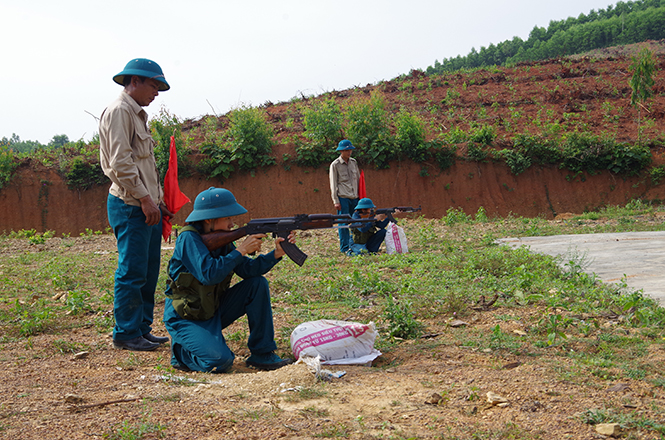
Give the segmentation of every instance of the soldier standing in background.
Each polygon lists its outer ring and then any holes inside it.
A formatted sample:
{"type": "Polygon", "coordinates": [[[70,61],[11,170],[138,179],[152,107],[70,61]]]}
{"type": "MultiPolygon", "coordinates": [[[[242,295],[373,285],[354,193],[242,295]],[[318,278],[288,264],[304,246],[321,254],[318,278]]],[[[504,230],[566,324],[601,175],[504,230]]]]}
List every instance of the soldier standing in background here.
{"type": "MultiPolygon", "coordinates": [[[[358,192],[360,173],[356,160],[351,157],[352,152],[355,148],[349,140],[340,141],[336,150],[340,152],[340,156],[330,164],[329,177],[332,201],[338,214],[349,214],[353,213],[358,202],[358,192]]],[[[340,250],[343,253],[348,254],[350,250],[350,234],[348,228],[339,228],[340,250]]]]}

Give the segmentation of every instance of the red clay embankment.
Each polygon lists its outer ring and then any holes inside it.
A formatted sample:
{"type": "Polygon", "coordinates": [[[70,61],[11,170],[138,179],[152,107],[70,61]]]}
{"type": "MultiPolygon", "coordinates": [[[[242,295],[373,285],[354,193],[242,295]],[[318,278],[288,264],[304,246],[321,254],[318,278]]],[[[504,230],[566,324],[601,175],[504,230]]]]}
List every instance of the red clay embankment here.
{"type": "MultiPolygon", "coordinates": [[[[586,174],[575,177],[569,172],[552,167],[533,167],[515,177],[504,164],[459,161],[443,173],[435,167],[431,168],[428,176],[419,176],[421,165],[408,162],[393,163],[388,170],[365,169],[367,193],[380,208],[402,205],[422,206],[422,215],[428,218],[442,218],[449,208],[459,208],[472,215],[482,206],[489,216],[504,216],[511,214],[527,217],[543,216],[550,219],[563,212],[579,213],[608,205],[622,205],[634,198],[665,200],[665,185],[652,186],[648,176],[626,178],[606,172],[591,176],[586,174]]],[[[69,190],[63,180],[54,170],[33,164],[21,167],[9,185],[0,191],[0,232],[34,229],[41,233],[48,230],[76,235],[87,230],[104,230],[108,225],[106,213],[107,185],[84,191],[69,190]]],[[[248,209],[252,218],[288,216],[300,213],[315,213],[334,212],[331,200],[326,169],[286,168],[280,164],[255,172],[253,176],[247,173],[235,175],[223,184],[214,179],[194,178],[180,178],[181,190],[193,200],[197,193],[211,186],[222,186],[232,191],[240,203],[248,209]]],[[[189,202],[176,216],[175,223],[181,225],[193,206],[189,202]]],[[[238,219],[241,223],[250,219],[248,215],[238,219]]]]}

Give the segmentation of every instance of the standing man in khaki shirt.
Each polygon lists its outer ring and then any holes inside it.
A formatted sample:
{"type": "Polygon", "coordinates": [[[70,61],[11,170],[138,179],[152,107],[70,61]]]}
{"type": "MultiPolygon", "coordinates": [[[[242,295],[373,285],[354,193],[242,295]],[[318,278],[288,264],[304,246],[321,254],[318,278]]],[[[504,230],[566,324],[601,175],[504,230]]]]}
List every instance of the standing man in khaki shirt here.
{"type": "MultiPolygon", "coordinates": [[[[351,157],[352,152],[355,148],[349,140],[343,140],[339,142],[336,151],[340,151],[340,156],[330,164],[329,177],[332,200],[338,214],[349,214],[353,213],[358,202],[358,190],[360,175],[359,169],[356,160],[351,157]]],[[[350,234],[348,228],[339,228],[340,250],[343,253],[348,254],[350,250],[350,234]]]]}
{"type": "Polygon", "coordinates": [[[147,126],[148,116],[143,108],[149,105],[160,92],[170,88],[159,65],[151,60],[140,58],[129,61],[123,71],[114,76],[113,80],[124,87],[121,95],[104,110],[100,120],[100,163],[104,172],[112,182],[107,201],[108,218],[117,240],[118,254],[118,267],[115,274],[114,301],[114,315],[116,323],[113,332],[114,348],[138,351],[150,351],[169,340],[165,337],[159,337],[151,334],[154,306],[154,296],[160,269],[162,216],[172,217],[163,202],[163,194],[153,150],[155,143],[147,126]]]}

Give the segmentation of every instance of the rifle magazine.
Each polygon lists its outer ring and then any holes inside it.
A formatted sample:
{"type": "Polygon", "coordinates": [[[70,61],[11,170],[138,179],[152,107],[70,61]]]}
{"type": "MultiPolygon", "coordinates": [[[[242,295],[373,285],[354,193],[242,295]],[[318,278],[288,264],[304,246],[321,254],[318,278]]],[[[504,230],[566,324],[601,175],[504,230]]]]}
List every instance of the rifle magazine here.
{"type": "Polygon", "coordinates": [[[285,240],[285,241],[281,242],[281,246],[284,251],[289,258],[294,262],[300,266],[303,265],[308,256],[294,244],[291,243],[285,240]]]}

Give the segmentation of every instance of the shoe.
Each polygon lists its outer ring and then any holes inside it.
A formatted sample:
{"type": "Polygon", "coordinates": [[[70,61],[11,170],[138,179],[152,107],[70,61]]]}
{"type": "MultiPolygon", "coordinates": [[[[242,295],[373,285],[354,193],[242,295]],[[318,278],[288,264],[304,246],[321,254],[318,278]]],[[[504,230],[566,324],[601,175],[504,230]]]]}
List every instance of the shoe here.
{"type": "Polygon", "coordinates": [[[143,335],[144,336],[142,337],[150,342],[161,344],[165,343],[169,341],[169,337],[160,337],[156,336],[151,333],[150,333],[143,335]]]}
{"type": "Polygon", "coordinates": [[[173,348],[174,344],[172,338],[170,344],[171,360],[171,364],[173,368],[184,372],[191,372],[192,370],[188,367],[187,366],[180,363],[174,353],[174,349],[173,348]]]}
{"type": "Polygon", "coordinates": [[[246,365],[254,367],[261,370],[275,370],[285,366],[294,363],[293,359],[282,359],[277,355],[273,352],[263,354],[253,354],[248,357],[246,361],[246,365]]]}
{"type": "Polygon", "coordinates": [[[192,372],[192,370],[186,366],[182,364],[178,363],[174,364],[172,362],[171,366],[175,369],[184,372],[192,372]]]}
{"type": "Polygon", "coordinates": [[[147,340],[142,336],[136,338],[128,340],[122,341],[113,339],[113,344],[115,349],[124,349],[132,351],[152,351],[156,349],[159,345],[158,343],[151,342],[147,340]]]}

